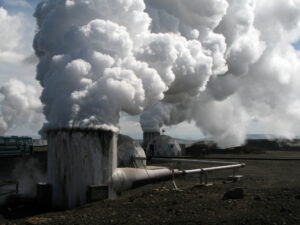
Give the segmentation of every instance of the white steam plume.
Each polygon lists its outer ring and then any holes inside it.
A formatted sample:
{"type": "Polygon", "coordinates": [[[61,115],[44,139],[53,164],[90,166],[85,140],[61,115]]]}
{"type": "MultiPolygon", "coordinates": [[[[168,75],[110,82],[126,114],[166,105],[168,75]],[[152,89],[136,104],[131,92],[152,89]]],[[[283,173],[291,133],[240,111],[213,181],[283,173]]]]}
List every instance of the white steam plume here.
{"type": "MultiPolygon", "coordinates": [[[[40,60],[37,70],[37,77],[44,89],[41,99],[45,106],[44,111],[48,122],[45,127],[66,127],[79,126],[83,127],[100,126],[116,127],[118,123],[120,110],[132,114],[138,114],[154,103],[163,99],[166,91],[176,94],[185,93],[194,97],[199,89],[204,89],[210,77],[226,70],[225,62],[223,55],[225,48],[224,38],[208,30],[202,35],[205,41],[212,35],[212,39],[205,44],[216,50],[207,51],[199,40],[187,36],[199,36],[199,32],[192,30],[185,35],[177,32],[159,33],[152,32],[150,27],[152,20],[145,10],[146,6],[143,0],[122,1],[118,0],[52,0],[39,3],[35,15],[37,19],[38,29],[34,42],[35,51],[40,60]]],[[[214,22],[207,22],[212,26],[214,22]]]]}
{"type": "Polygon", "coordinates": [[[31,86],[27,85],[20,81],[15,79],[12,79],[5,83],[0,87],[0,135],[4,134],[8,131],[13,129],[21,124],[30,123],[34,121],[36,123],[41,121],[42,104],[38,98],[37,99],[38,94],[35,88],[31,86]]]}
{"type": "Polygon", "coordinates": [[[187,31],[195,29],[201,35],[197,38],[209,52],[216,49],[212,44],[208,45],[204,43],[211,43],[212,38],[207,38],[211,41],[203,40],[203,31],[211,30],[212,36],[218,35],[219,40],[225,40],[225,48],[223,42],[223,51],[217,54],[213,52],[215,62],[222,62],[222,52],[228,70],[221,75],[211,77],[205,89],[197,92],[194,97],[184,94],[179,95],[167,92],[162,102],[155,104],[141,116],[141,125],[144,130],[157,130],[163,125],[173,125],[181,122],[194,120],[199,128],[206,134],[212,135],[221,147],[229,147],[239,145],[244,142],[249,122],[255,119],[265,126],[265,130],[270,133],[289,138],[293,137],[299,133],[300,115],[300,94],[299,90],[300,80],[299,73],[300,69],[299,52],[293,48],[292,43],[300,39],[300,1],[294,0],[263,1],[245,0],[211,1],[187,1],[181,4],[176,0],[172,5],[170,0],[154,1],[149,1],[149,11],[154,20],[152,28],[154,32],[178,32],[187,37],[187,31]],[[203,9],[207,7],[211,10],[205,10],[206,14],[198,10],[198,19],[194,20],[196,11],[201,4],[203,9]],[[214,8],[215,4],[224,2],[223,7],[214,8]],[[219,14],[213,10],[218,9],[219,14]]]}
{"type": "Polygon", "coordinates": [[[47,121],[46,127],[70,127],[74,126],[87,127],[107,126],[112,128],[118,125],[120,111],[124,111],[133,115],[145,112],[141,117],[141,125],[144,130],[157,130],[163,125],[177,124],[183,121],[194,121],[204,133],[212,135],[221,147],[235,146],[243,143],[249,122],[256,118],[274,133],[290,138],[297,133],[300,120],[299,83],[299,54],[290,44],[300,39],[299,24],[300,2],[296,0],[257,1],[253,0],[117,0],[49,0],[39,4],[36,10],[38,29],[34,42],[34,47],[39,60],[37,71],[37,77],[43,88],[41,99],[45,106],[44,111],[47,121]]]}

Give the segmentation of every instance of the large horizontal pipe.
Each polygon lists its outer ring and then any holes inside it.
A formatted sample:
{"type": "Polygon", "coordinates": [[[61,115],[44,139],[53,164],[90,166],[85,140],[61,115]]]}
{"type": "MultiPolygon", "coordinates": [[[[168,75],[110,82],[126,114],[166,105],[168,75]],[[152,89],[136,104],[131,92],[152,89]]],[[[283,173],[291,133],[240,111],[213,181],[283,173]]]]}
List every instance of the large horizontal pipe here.
{"type": "Polygon", "coordinates": [[[111,184],[114,190],[118,192],[118,191],[122,191],[131,189],[148,184],[163,181],[172,179],[172,176],[175,175],[177,176],[184,173],[181,171],[176,170],[172,171],[168,168],[149,170],[150,169],[128,168],[117,168],[114,173],[112,177],[111,184]]]}
{"type": "Polygon", "coordinates": [[[243,167],[245,166],[244,162],[232,165],[226,165],[215,167],[203,168],[187,170],[177,170],[179,169],[171,170],[167,168],[151,169],[125,168],[117,168],[114,173],[111,180],[111,185],[115,191],[119,192],[131,189],[148,184],[167,180],[171,180],[173,177],[182,175],[199,173],[203,173],[213,171],[229,169],[233,169],[243,167]]]}

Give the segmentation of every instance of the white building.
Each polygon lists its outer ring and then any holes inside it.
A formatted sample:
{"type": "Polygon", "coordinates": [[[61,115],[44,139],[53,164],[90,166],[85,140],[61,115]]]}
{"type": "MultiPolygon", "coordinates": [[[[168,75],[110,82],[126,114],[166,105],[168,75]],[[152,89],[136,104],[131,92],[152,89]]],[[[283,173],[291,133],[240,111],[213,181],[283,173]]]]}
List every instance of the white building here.
{"type": "Polygon", "coordinates": [[[182,155],[182,151],[181,147],[177,141],[171,137],[166,135],[161,135],[152,139],[148,145],[146,149],[147,149],[146,152],[147,156],[166,157],[177,157],[182,155]]]}

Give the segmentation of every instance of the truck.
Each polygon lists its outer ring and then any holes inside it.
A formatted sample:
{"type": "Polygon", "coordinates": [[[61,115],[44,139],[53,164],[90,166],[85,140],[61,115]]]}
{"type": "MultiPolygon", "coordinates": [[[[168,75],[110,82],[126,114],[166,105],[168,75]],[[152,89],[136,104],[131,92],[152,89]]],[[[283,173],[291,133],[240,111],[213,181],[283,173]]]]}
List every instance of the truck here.
{"type": "Polygon", "coordinates": [[[21,136],[14,136],[8,137],[4,136],[0,136],[0,157],[19,156],[21,156],[32,155],[33,151],[33,142],[31,137],[21,136]]]}

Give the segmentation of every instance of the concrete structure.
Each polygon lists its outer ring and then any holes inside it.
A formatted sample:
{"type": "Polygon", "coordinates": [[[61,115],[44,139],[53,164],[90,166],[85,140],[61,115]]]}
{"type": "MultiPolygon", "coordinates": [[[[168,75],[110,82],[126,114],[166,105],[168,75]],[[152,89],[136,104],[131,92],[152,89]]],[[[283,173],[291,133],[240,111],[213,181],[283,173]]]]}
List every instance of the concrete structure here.
{"type": "Polygon", "coordinates": [[[98,129],[64,128],[66,129],[55,129],[47,131],[48,143],[48,170],[47,183],[51,184],[52,188],[52,206],[63,209],[73,208],[87,202],[87,197],[88,187],[92,185],[108,185],[108,196],[111,200],[116,197],[115,191],[110,187],[109,183],[113,173],[117,166],[117,136],[114,132],[98,129]]]}
{"type": "Polygon", "coordinates": [[[182,155],[182,151],[181,147],[177,141],[171,137],[166,135],[160,135],[162,136],[158,136],[151,140],[151,141],[148,145],[146,151],[147,156],[151,157],[156,156],[156,157],[160,156],[165,157],[177,157],[182,155]]]}
{"type": "Polygon", "coordinates": [[[154,131],[155,132],[149,131],[147,131],[143,133],[143,147],[146,149],[148,145],[155,137],[160,136],[160,132],[154,131]]]}

